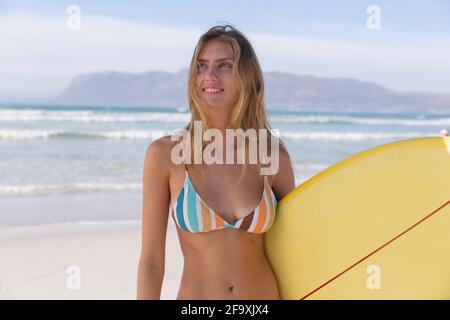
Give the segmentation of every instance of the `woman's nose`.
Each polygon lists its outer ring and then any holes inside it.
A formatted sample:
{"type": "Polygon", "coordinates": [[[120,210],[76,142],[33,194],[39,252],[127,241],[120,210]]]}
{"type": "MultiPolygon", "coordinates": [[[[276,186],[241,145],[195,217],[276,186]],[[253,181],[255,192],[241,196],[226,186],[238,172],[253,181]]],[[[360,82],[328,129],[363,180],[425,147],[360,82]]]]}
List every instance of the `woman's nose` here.
{"type": "Polygon", "coordinates": [[[217,79],[218,73],[215,67],[210,67],[205,70],[204,75],[206,79],[217,79]]]}

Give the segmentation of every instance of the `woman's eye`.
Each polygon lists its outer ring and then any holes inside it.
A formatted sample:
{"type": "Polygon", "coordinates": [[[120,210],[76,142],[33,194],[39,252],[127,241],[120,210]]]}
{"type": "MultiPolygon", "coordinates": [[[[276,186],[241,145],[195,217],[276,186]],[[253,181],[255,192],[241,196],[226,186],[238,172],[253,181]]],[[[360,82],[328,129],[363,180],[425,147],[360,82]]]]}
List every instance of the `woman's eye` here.
{"type": "MultiPolygon", "coordinates": [[[[218,65],[219,68],[223,68],[227,69],[232,68],[232,64],[226,63],[222,63],[218,65]]],[[[197,65],[197,69],[201,69],[203,70],[208,68],[208,65],[203,63],[198,63],[197,65]]]]}

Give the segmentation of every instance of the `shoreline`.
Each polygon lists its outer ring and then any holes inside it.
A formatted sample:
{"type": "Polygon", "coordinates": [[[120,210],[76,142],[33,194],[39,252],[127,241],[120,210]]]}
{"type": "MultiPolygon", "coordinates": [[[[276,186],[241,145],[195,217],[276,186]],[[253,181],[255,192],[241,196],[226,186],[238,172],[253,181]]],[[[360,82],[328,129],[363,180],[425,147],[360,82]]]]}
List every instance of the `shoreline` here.
{"type": "MultiPolygon", "coordinates": [[[[123,221],[62,223],[34,226],[0,228],[0,299],[121,299],[136,300],[137,272],[140,250],[140,222],[135,220],[123,221]],[[73,279],[78,279],[79,288],[73,288],[73,279]]],[[[175,229],[169,224],[167,232],[166,251],[166,269],[161,294],[161,300],[176,298],[183,265],[182,256],[175,229]]]]}

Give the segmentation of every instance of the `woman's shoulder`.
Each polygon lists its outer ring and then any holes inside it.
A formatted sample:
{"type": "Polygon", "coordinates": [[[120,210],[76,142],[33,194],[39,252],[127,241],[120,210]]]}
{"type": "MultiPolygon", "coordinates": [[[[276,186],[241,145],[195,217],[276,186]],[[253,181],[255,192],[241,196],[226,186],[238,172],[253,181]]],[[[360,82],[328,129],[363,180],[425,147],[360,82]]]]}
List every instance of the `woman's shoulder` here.
{"type": "Polygon", "coordinates": [[[174,142],[171,140],[171,136],[167,135],[160,138],[156,139],[149,144],[146,151],[145,163],[150,165],[155,168],[156,167],[164,171],[169,175],[171,170],[172,164],[171,157],[171,153],[174,142]]]}
{"type": "Polygon", "coordinates": [[[269,176],[273,179],[277,178],[275,177],[280,174],[280,169],[284,171],[289,170],[292,165],[292,159],[286,147],[283,143],[279,143],[278,148],[278,159],[276,159],[278,163],[278,170],[272,175],[269,176]]]}
{"type": "Polygon", "coordinates": [[[279,146],[279,162],[278,169],[276,173],[270,177],[270,183],[276,194],[278,199],[282,198],[288,193],[295,188],[295,177],[292,159],[285,145],[280,143],[279,146]]]}
{"type": "Polygon", "coordinates": [[[155,155],[156,156],[161,157],[165,156],[171,147],[172,142],[170,138],[172,136],[168,135],[167,135],[154,140],[148,145],[147,150],[147,154],[151,153],[155,155]]]}
{"type": "Polygon", "coordinates": [[[171,135],[167,135],[162,137],[161,137],[154,140],[148,145],[147,150],[151,149],[155,149],[161,152],[163,151],[167,151],[167,149],[171,146],[173,142],[171,140],[171,135]]]}

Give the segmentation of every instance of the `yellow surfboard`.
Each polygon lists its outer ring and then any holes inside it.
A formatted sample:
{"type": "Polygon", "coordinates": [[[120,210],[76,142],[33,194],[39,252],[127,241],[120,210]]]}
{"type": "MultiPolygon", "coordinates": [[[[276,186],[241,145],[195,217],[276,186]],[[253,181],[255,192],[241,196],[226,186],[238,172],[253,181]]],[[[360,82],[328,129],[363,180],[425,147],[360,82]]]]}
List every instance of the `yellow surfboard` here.
{"type": "Polygon", "coordinates": [[[299,186],[284,197],[279,203],[276,219],[273,226],[266,234],[265,249],[277,278],[282,299],[450,299],[450,137],[431,137],[399,141],[379,146],[356,154],[324,170],[299,186]]]}

